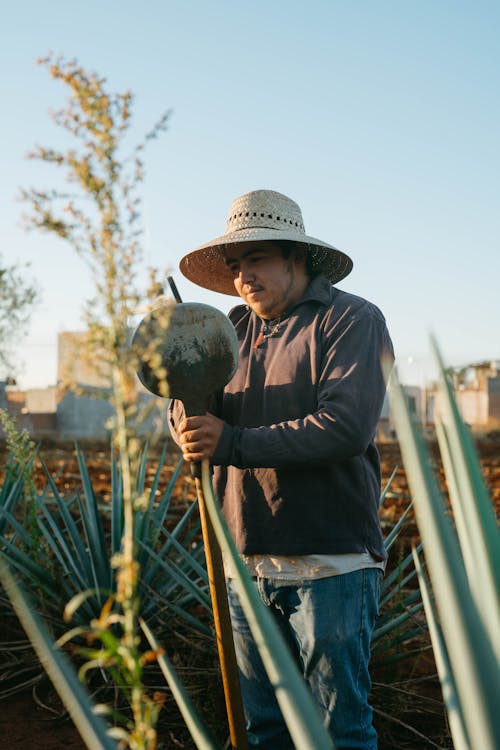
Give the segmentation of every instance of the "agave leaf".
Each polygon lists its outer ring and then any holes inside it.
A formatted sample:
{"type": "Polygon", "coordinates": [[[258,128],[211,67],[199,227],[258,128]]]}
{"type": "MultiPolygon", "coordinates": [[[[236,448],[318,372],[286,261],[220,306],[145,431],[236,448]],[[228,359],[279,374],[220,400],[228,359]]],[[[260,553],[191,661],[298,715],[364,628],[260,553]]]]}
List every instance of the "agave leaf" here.
{"type": "Polygon", "coordinates": [[[431,648],[427,639],[428,630],[426,622],[422,623],[412,628],[406,627],[398,630],[393,634],[382,639],[377,639],[374,643],[372,654],[373,659],[378,663],[383,663],[384,667],[395,661],[399,661],[410,658],[416,654],[420,654],[431,648]],[[408,647],[408,643],[416,639],[422,640],[423,636],[425,639],[421,645],[411,651],[408,647]],[[386,651],[394,652],[387,656],[386,651]],[[405,645],[404,650],[400,647],[405,645]]]}
{"type": "Polygon", "coordinates": [[[384,541],[385,550],[389,551],[399,535],[404,524],[412,508],[413,504],[414,503],[410,503],[409,505],[393,528],[384,541]]]}
{"type": "Polygon", "coordinates": [[[405,587],[411,580],[416,574],[414,567],[406,576],[402,578],[398,578],[397,583],[390,589],[385,591],[384,595],[380,597],[379,607],[382,608],[392,599],[401,597],[405,587]]]}
{"type": "MultiPolygon", "coordinates": [[[[153,527],[158,530],[164,526],[173,490],[178,478],[183,465],[183,459],[181,458],[178,462],[167,487],[159,503],[154,516],[153,523],[153,527]]],[[[157,542],[157,536],[153,536],[153,541],[157,542]]]]}
{"type": "MultiPolygon", "coordinates": [[[[82,541],[79,529],[69,510],[71,504],[73,499],[66,503],[61,496],[53,479],[42,461],[42,466],[52,492],[53,497],[59,512],[59,516],[56,523],[57,527],[65,530],[78,559],[74,561],[74,565],[81,568],[86,571],[85,577],[88,586],[91,579],[91,568],[89,563],[88,554],[82,541]]],[[[48,517],[49,509],[45,503],[40,499],[39,506],[42,512],[48,517]]],[[[73,557],[70,553],[68,557],[73,557]]]]}
{"type": "Polygon", "coordinates": [[[470,432],[463,423],[450,385],[436,341],[432,338],[433,349],[439,365],[441,389],[445,404],[445,427],[447,431],[453,459],[456,464],[457,477],[460,481],[461,495],[458,499],[463,506],[462,511],[471,525],[468,532],[483,542],[485,549],[484,561],[485,569],[489,576],[491,567],[495,587],[495,594],[498,599],[500,588],[500,534],[492,503],[487,490],[470,432]]]}
{"type": "Polygon", "coordinates": [[[390,393],[392,411],[398,433],[404,462],[414,502],[417,521],[423,541],[426,560],[436,598],[437,607],[456,682],[460,705],[469,734],[479,750],[494,750],[500,746],[500,713],[496,704],[500,685],[500,675],[498,663],[470,592],[457,539],[435,478],[421,437],[409,414],[407,402],[394,370],[391,376],[390,393]]]}
{"type": "MultiPolygon", "coordinates": [[[[158,562],[152,564],[151,562],[143,572],[143,577],[146,582],[150,583],[158,574],[159,570],[159,559],[165,558],[169,555],[173,545],[173,540],[179,538],[192,516],[197,505],[193,503],[184,514],[172,532],[166,535],[166,539],[162,546],[158,551],[158,557],[152,558],[158,562]]],[[[194,537],[188,536],[182,540],[185,547],[189,546],[190,540],[194,537]]],[[[193,530],[193,536],[199,533],[199,518],[193,530]]],[[[157,528],[156,539],[158,540],[161,531],[164,531],[163,527],[157,528]]],[[[156,546],[151,543],[150,546],[153,550],[156,546]]],[[[156,527],[156,523],[153,525],[156,527]]]]}
{"type": "Polygon", "coordinates": [[[112,584],[112,573],[107,551],[104,531],[99,510],[86,464],[81,450],[77,446],[77,458],[82,482],[85,504],[81,500],[80,495],[77,496],[81,509],[85,533],[89,550],[89,556],[91,563],[96,587],[110,588],[112,584]]]}
{"type": "Polygon", "coordinates": [[[53,576],[36,562],[28,555],[18,548],[8,540],[3,539],[3,547],[0,551],[0,555],[4,558],[6,563],[11,561],[13,566],[20,572],[37,582],[44,587],[44,590],[47,594],[53,590],[53,576]]]}
{"type": "Polygon", "coordinates": [[[374,631],[372,637],[373,642],[382,637],[391,631],[404,623],[411,618],[417,613],[422,610],[423,606],[422,602],[419,603],[408,609],[397,617],[392,617],[387,623],[377,627],[374,631]]]}
{"type": "Polygon", "coordinates": [[[189,506],[184,515],[170,534],[171,538],[177,539],[182,536],[182,543],[186,546],[194,550],[192,554],[197,554],[203,557],[204,553],[203,547],[199,542],[201,526],[200,518],[194,513],[198,507],[197,500],[189,506]],[[191,525],[186,526],[192,515],[195,515],[191,525]]]}
{"type": "MultiPolygon", "coordinates": [[[[159,483],[161,474],[161,470],[164,464],[166,456],[167,443],[165,442],[157,464],[155,475],[149,491],[149,500],[147,508],[141,519],[141,523],[137,525],[137,534],[136,538],[139,540],[143,539],[146,534],[151,536],[151,517],[153,512],[157,490],[159,483]]],[[[145,478],[143,481],[143,486],[145,483],[145,478]]],[[[144,451],[144,456],[146,455],[146,451],[144,451]]]]}
{"type": "Polygon", "coordinates": [[[418,553],[413,548],[413,557],[421,591],[436,663],[436,667],[439,675],[453,739],[454,750],[470,750],[471,745],[467,737],[467,732],[464,724],[456,691],[456,686],[443,637],[438,623],[429,588],[418,553]]]}
{"type": "Polygon", "coordinates": [[[435,353],[440,366],[442,394],[445,406],[442,424],[437,428],[437,432],[459,539],[471,592],[475,599],[477,608],[489,633],[491,642],[494,646],[500,664],[500,563],[500,533],[492,504],[485,485],[471,437],[460,416],[437,346],[434,341],[435,353]]]}
{"type": "MultiPolygon", "coordinates": [[[[189,577],[189,574],[200,580],[206,585],[208,585],[208,578],[206,568],[199,563],[193,555],[165,530],[165,532],[170,539],[171,545],[179,553],[172,562],[175,566],[184,576],[189,577]]],[[[162,554],[157,554],[147,545],[140,541],[140,545],[146,550],[148,557],[157,560],[160,567],[167,557],[162,554]]]]}
{"type": "MultiPolygon", "coordinates": [[[[143,507],[142,502],[146,494],[145,486],[146,478],[148,442],[147,442],[140,456],[136,479],[135,494],[136,499],[141,499],[141,504],[135,503],[134,512],[134,536],[135,542],[143,536],[145,532],[145,520],[146,512],[143,507]]],[[[154,498],[149,493],[147,504],[148,508],[154,502],[154,498]]]]}
{"type": "Polygon", "coordinates": [[[75,558],[74,551],[66,542],[67,537],[60,528],[53,515],[48,510],[46,506],[42,504],[41,509],[47,521],[48,526],[39,520],[38,525],[47,543],[51,548],[63,571],[68,575],[73,575],[75,579],[75,585],[84,588],[88,586],[90,582],[86,576],[82,575],[82,567],[75,558]]]}
{"type": "MultiPolygon", "coordinates": [[[[78,493],[77,500],[80,511],[80,517],[86,542],[86,550],[90,567],[91,575],[89,585],[98,590],[102,588],[107,590],[113,587],[114,583],[113,578],[113,573],[110,560],[106,553],[106,547],[105,540],[100,538],[100,535],[94,533],[96,530],[92,519],[93,513],[88,513],[88,505],[82,501],[81,497],[78,493]]],[[[102,599],[99,594],[99,598],[102,604],[102,599]]]]}
{"type": "Polygon", "coordinates": [[[136,488],[137,496],[141,496],[145,490],[145,485],[147,465],[148,453],[149,445],[149,441],[146,442],[140,456],[139,467],[137,473],[137,477],[136,488]]]}
{"type": "Polygon", "coordinates": [[[183,717],[186,725],[195,743],[198,750],[220,750],[220,746],[215,741],[199,716],[170,662],[161,649],[153,634],[147,625],[144,620],[140,619],[140,625],[151,647],[157,654],[158,663],[168,685],[183,717]]]}
{"type": "MultiPolygon", "coordinates": [[[[16,533],[16,538],[19,538],[24,544],[28,545],[31,543],[32,537],[22,524],[17,520],[13,514],[8,511],[5,507],[0,507],[0,518],[3,518],[8,526],[13,528],[16,533]]],[[[3,543],[5,543],[6,539],[4,536],[3,543]]],[[[0,536],[3,537],[3,532],[0,536]]]]}
{"type": "MultiPolygon", "coordinates": [[[[62,602],[74,596],[76,590],[72,587],[73,582],[70,577],[62,576],[56,579],[53,574],[32,560],[30,555],[20,550],[10,543],[4,541],[5,550],[0,550],[0,554],[11,567],[17,570],[23,577],[25,585],[29,586],[33,599],[38,603],[38,611],[43,612],[45,617],[55,619],[56,625],[60,625],[62,602]]],[[[81,614],[88,620],[96,614],[90,609],[81,614]]]]}
{"type": "Polygon", "coordinates": [[[171,630],[175,629],[170,622],[172,615],[183,621],[195,630],[206,636],[213,637],[213,630],[196,616],[191,614],[184,603],[180,606],[171,599],[167,597],[163,597],[161,593],[154,591],[153,596],[155,602],[155,606],[143,610],[144,619],[148,622],[158,624],[162,624],[166,630],[171,630]],[[166,623],[162,620],[165,613],[168,617],[168,622],[166,623]]]}
{"type": "MultiPolygon", "coordinates": [[[[382,590],[384,593],[401,575],[402,571],[406,570],[406,568],[413,564],[412,553],[410,552],[402,561],[398,563],[397,567],[385,578],[383,583],[382,590]]],[[[417,546],[418,552],[422,547],[422,542],[417,546]]]]}
{"type": "Polygon", "coordinates": [[[452,454],[447,432],[441,420],[436,417],[436,434],[441,455],[453,512],[453,516],[458,535],[466,569],[469,579],[472,581],[477,572],[476,562],[471,545],[471,540],[466,528],[467,523],[463,513],[462,503],[458,500],[460,493],[460,488],[453,463],[452,454]]]}
{"type": "Polygon", "coordinates": [[[4,533],[5,527],[7,522],[5,514],[6,512],[13,513],[23,496],[24,482],[24,476],[21,474],[14,482],[10,481],[7,475],[5,479],[3,485],[0,489],[0,511],[4,512],[0,517],[0,536],[4,533]]]}
{"type": "Polygon", "coordinates": [[[418,588],[410,591],[402,589],[398,593],[396,590],[395,595],[396,598],[388,612],[379,616],[377,622],[379,626],[384,624],[394,617],[395,611],[399,617],[402,610],[408,610],[410,606],[414,605],[416,603],[421,603],[421,596],[418,588]]]}
{"type": "Polygon", "coordinates": [[[170,592],[174,587],[173,582],[189,593],[191,597],[210,610],[210,599],[206,592],[196,583],[191,580],[184,572],[180,570],[178,566],[172,564],[167,560],[162,559],[155,553],[149,549],[150,556],[156,559],[167,575],[166,579],[170,592]]]}
{"type": "Polygon", "coordinates": [[[379,501],[379,509],[383,504],[385,499],[388,491],[390,488],[398,470],[398,465],[396,465],[380,496],[379,501]]]}

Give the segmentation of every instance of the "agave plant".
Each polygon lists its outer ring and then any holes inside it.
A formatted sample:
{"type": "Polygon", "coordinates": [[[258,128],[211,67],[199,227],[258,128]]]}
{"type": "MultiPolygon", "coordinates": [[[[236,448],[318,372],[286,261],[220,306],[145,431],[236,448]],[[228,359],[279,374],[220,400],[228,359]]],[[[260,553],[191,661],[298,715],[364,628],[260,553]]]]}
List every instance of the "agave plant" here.
{"type": "MultiPolygon", "coordinates": [[[[22,476],[16,479],[8,472],[1,490],[0,520],[2,524],[0,539],[0,555],[17,574],[30,594],[34,606],[50,625],[55,637],[61,636],[65,630],[63,611],[70,600],[71,626],[80,628],[97,619],[116,588],[112,557],[119,551],[123,529],[122,484],[117,462],[113,455],[111,461],[112,492],[109,506],[99,505],[82,451],[76,448],[81,478],[81,490],[65,498],[47,468],[43,466],[47,482],[44,491],[35,495],[36,531],[26,527],[15,511],[22,497],[22,476]]],[[[142,500],[141,508],[136,511],[135,539],[140,572],[141,616],[156,632],[157,638],[164,639],[182,623],[183,631],[193,630],[208,635],[212,633],[207,623],[210,606],[207,578],[195,504],[191,502],[179,520],[171,507],[172,492],[183,463],[179,461],[165,490],[159,495],[158,488],[166,454],[166,445],[157,464],[150,486],[146,487],[147,448],[143,452],[136,493],[142,500]]],[[[6,652],[13,661],[9,675],[21,666],[7,645],[6,652]]]]}
{"type": "Polygon", "coordinates": [[[9,461],[5,471],[4,478],[0,490],[0,535],[3,535],[7,522],[6,513],[12,514],[23,498],[25,480],[25,476],[22,469],[11,454],[9,457],[9,461]]]}
{"type": "MultiPolygon", "coordinates": [[[[6,436],[6,446],[9,457],[0,489],[0,508],[11,512],[24,500],[22,511],[25,522],[32,522],[34,490],[33,473],[34,462],[37,454],[37,448],[35,444],[30,438],[26,429],[19,429],[16,419],[4,409],[0,408],[0,421],[6,436]]],[[[3,532],[6,524],[5,517],[0,514],[0,536],[3,532]]]]}
{"type": "MultiPolygon", "coordinates": [[[[423,607],[418,587],[409,585],[416,577],[412,554],[408,553],[393,566],[393,570],[385,576],[382,585],[379,605],[380,613],[372,638],[372,658],[375,664],[383,662],[385,666],[391,662],[408,658],[413,652],[407,648],[411,641],[419,641],[426,630],[425,625],[420,622],[416,623],[416,617],[423,607]]],[[[398,520],[384,539],[384,544],[389,560],[391,557],[391,551],[405,527],[413,507],[411,500],[398,520]]],[[[398,469],[396,465],[380,497],[379,508],[382,509],[398,469]]]]}
{"type": "Polygon", "coordinates": [[[440,372],[440,392],[443,408],[438,418],[437,431],[453,513],[451,519],[446,501],[431,470],[425,444],[412,420],[402,389],[394,373],[391,384],[391,402],[406,469],[414,500],[417,520],[423,542],[428,579],[416,551],[415,557],[434,649],[455,746],[458,750],[493,750],[500,747],[500,716],[497,708],[500,688],[500,535],[492,504],[487,492],[470,434],[462,421],[442,359],[434,341],[434,349],[440,372]]]}

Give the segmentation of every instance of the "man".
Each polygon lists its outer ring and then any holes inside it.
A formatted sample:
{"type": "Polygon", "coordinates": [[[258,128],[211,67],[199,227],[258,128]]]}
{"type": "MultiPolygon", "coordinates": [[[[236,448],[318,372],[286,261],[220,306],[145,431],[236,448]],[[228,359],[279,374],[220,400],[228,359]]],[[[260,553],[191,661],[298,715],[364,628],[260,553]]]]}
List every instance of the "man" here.
{"type": "MultiPolygon", "coordinates": [[[[240,342],[238,371],[203,416],[184,418],[181,404],[173,402],[170,412],[171,429],[188,462],[209,458],[214,466],[214,483],[228,527],[267,607],[271,610],[339,748],[377,749],[377,740],[368,699],[370,640],[376,614],[385,555],[377,512],[380,487],[379,459],[374,439],[385,391],[382,358],[393,359],[392,346],[382,313],[369,302],[331,286],[351,272],[351,258],[326,243],[306,235],[299,206],[281,193],[260,189],[233,201],[225,234],[183,257],[179,268],[187,278],[213,291],[239,295],[244,303],[230,312],[240,342]]],[[[250,746],[273,750],[293,747],[230,578],[228,592],[250,746]]]]}

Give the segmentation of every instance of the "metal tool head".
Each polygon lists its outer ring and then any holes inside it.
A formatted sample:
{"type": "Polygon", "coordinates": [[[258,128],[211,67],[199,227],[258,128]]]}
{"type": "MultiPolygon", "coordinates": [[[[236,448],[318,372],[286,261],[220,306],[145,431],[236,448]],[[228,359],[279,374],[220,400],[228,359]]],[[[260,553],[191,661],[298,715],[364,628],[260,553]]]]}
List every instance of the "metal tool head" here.
{"type": "Polygon", "coordinates": [[[134,335],[132,345],[136,348],[139,358],[138,377],[145,387],[155,395],[179,399],[183,401],[187,415],[205,413],[208,396],[224,386],[235,373],[238,360],[238,342],[234,327],[226,315],[211,306],[199,303],[182,303],[177,305],[157,307],[142,320],[134,335]]]}

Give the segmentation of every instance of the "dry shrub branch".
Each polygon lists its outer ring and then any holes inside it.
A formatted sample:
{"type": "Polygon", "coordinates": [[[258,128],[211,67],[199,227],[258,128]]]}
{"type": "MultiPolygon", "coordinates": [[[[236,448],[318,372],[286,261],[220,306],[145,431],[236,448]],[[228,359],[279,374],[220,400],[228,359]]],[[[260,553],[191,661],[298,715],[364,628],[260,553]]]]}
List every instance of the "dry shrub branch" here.
{"type": "MultiPolygon", "coordinates": [[[[71,147],[63,150],[38,146],[27,156],[32,159],[52,164],[61,169],[64,179],[62,188],[40,190],[32,188],[22,191],[22,197],[30,208],[25,218],[28,226],[61,238],[86,262],[93,280],[96,295],[87,303],[84,315],[86,327],[82,354],[102,381],[111,385],[103,394],[112,403],[114,414],[111,426],[114,448],[118,454],[123,485],[124,527],[121,549],[113,561],[116,572],[116,593],[103,609],[100,617],[89,624],[86,669],[105,667],[111,672],[129,700],[133,719],[125,728],[117,729],[116,735],[131,748],[152,750],[156,745],[155,725],[159,708],[143,687],[143,666],[153,655],[141,652],[138,628],[139,599],[137,587],[139,569],[134,541],[135,512],[143,500],[136,492],[140,444],[138,429],[144,414],[139,407],[136,372],[140,352],[130,346],[129,319],[147,299],[151,305],[162,289],[157,271],[151,270],[146,288],[140,289],[139,282],[143,253],[141,243],[141,202],[139,189],[144,177],[143,151],[147,143],[167,128],[168,111],[129,153],[125,153],[125,141],[131,126],[133,98],[130,92],[108,93],[105,79],[85,70],[76,61],[49,56],[38,61],[52,77],[65,85],[69,94],[67,106],[51,114],[55,123],[70,136],[71,147]]],[[[80,602],[68,604],[70,613],[80,602]]],[[[75,386],[69,378],[68,387],[75,386]]]]}

